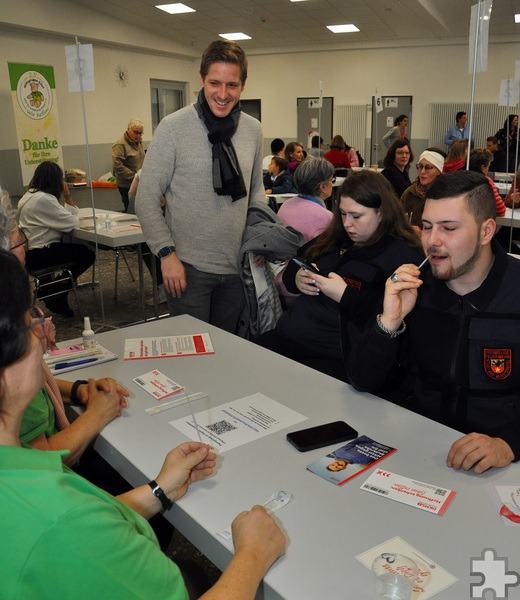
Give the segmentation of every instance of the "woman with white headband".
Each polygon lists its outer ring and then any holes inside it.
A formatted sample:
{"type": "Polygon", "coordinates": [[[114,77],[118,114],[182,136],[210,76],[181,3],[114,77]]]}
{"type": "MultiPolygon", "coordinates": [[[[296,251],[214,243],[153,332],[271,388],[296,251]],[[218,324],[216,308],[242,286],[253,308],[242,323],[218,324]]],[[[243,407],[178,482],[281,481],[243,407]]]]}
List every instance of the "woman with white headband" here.
{"type": "Polygon", "coordinates": [[[418,171],[418,176],[409,188],[405,190],[401,197],[401,201],[403,205],[405,213],[407,213],[410,224],[422,228],[422,216],[427,190],[436,178],[442,174],[446,154],[442,150],[435,148],[431,148],[426,150],[422,153],[416,166],[418,171]]]}

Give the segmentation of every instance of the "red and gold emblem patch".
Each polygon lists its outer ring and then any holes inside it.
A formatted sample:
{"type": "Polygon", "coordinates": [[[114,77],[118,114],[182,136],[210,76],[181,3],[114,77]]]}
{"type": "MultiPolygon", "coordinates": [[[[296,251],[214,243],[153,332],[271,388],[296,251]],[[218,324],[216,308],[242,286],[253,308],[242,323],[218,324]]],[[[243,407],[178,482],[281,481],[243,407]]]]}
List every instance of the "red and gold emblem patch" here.
{"type": "Polygon", "coordinates": [[[484,369],[486,374],[493,380],[502,380],[507,378],[511,374],[512,368],[512,349],[497,349],[499,348],[488,349],[484,348],[484,369]]]}

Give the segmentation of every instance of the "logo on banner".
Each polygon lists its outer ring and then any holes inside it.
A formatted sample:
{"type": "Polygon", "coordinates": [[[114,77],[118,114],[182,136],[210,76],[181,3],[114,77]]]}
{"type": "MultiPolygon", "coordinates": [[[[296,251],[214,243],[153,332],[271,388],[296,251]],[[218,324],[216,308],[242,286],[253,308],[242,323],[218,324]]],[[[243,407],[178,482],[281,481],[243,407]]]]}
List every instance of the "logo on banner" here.
{"type": "Polygon", "coordinates": [[[19,79],[17,85],[17,98],[20,108],[27,117],[34,120],[39,120],[43,119],[48,115],[52,108],[53,96],[51,87],[46,78],[40,72],[29,70],[22,74],[19,79]]]}
{"type": "Polygon", "coordinates": [[[512,349],[488,349],[484,348],[484,369],[489,378],[496,380],[502,380],[507,378],[511,374],[512,366],[512,349]]]}

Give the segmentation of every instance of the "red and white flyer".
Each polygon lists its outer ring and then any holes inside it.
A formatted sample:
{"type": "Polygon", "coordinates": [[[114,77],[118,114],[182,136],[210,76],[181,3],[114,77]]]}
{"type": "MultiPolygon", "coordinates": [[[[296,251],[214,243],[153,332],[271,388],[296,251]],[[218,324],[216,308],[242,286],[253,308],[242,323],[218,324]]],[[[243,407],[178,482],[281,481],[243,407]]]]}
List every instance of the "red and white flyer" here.
{"type": "Polygon", "coordinates": [[[137,338],[125,340],[124,351],[124,360],[130,360],[154,358],[161,358],[210,354],[214,354],[214,349],[208,332],[198,334],[192,334],[173,336],[166,336],[147,338],[137,338]]]}
{"type": "Polygon", "coordinates": [[[415,480],[377,468],[361,486],[361,489],[420,509],[434,514],[443,515],[457,493],[455,491],[439,487],[435,485],[415,480]]]}

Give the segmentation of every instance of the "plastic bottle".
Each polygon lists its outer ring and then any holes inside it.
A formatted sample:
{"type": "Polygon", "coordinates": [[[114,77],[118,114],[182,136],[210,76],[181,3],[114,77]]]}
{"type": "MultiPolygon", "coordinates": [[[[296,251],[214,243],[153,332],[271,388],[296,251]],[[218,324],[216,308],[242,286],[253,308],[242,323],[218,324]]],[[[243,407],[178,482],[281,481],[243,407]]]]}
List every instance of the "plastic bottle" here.
{"type": "Polygon", "coordinates": [[[84,317],[84,329],[82,334],[83,342],[83,346],[85,350],[95,349],[96,345],[95,334],[91,327],[90,318],[88,317],[84,317]]]}

